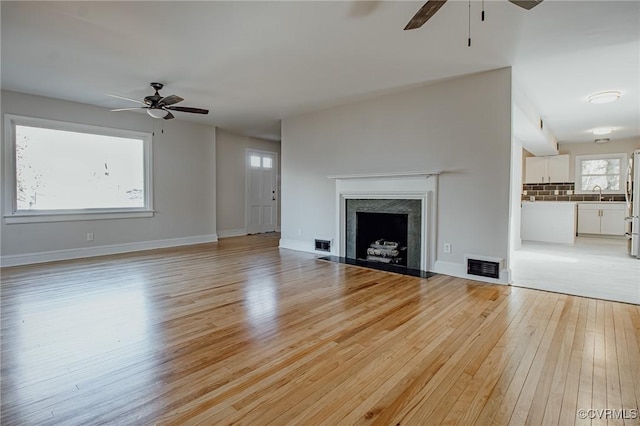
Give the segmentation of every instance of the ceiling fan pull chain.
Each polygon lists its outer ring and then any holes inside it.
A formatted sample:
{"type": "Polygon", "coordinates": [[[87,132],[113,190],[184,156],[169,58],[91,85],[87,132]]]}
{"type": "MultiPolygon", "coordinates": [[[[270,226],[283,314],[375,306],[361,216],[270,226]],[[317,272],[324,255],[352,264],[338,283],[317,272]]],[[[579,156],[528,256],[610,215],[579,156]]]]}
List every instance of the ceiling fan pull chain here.
{"type": "Polygon", "coordinates": [[[468,3],[468,47],[472,46],[471,45],[471,0],[469,0],[468,3]]]}

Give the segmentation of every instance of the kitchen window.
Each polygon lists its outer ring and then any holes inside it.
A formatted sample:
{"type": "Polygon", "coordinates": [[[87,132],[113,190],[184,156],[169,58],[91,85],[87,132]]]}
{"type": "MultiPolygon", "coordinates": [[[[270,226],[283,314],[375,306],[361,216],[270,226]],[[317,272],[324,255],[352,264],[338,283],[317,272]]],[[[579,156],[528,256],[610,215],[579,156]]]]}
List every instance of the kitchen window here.
{"type": "Polygon", "coordinates": [[[151,133],[129,131],[11,115],[5,115],[5,128],[7,132],[5,152],[5,223],[21,223],[140,217],[149,217],[153,215],[151,169],[151,133]]]}
{"type": "Polygon", "coordinates": [[[575,159],[575,193],[592,193],[600,190],[604,193],[616,194],[624,192],[626,166],[627,164],[627,153],[617,153],[615,154],[585,155],[577,155],[575,159]]]}

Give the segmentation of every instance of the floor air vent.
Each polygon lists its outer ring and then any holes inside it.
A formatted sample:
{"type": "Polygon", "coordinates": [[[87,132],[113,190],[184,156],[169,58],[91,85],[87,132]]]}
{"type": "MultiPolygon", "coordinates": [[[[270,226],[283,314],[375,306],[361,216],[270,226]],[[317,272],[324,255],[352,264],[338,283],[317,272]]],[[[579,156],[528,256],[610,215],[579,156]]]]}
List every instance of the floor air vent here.
{"type": "Polygon", "coordinates": [[[497,262],[477,259],[467,258],[467,274],[499,279],[500,266],[500,262],[497,262]]]}

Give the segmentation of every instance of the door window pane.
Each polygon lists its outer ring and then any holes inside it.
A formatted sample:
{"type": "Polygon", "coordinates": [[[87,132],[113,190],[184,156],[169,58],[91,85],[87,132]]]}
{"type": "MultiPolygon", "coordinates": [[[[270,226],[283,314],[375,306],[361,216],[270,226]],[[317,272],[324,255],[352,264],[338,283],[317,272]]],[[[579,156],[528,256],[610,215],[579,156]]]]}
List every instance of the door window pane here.
{"type": "Polygon", "coordinates": [[[251,167],[255,167],[257,168],[261,167],[261,157],[256,155],[251,155],[250,160],[251,167]]]}

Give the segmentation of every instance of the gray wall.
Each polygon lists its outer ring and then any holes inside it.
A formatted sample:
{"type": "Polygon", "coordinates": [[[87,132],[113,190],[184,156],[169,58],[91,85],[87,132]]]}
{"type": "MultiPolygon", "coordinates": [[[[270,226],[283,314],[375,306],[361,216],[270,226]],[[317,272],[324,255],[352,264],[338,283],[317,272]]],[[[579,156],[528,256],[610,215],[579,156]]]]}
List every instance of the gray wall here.
{"type": "Polygon", "coordinates": [[[463,268],[465,254],[476,254],[508,259],[509,233],[511,137],[511,68],[505,68],[413,89],[327,110],[285,119],[282,123],[282,247],[313,250],[313,236],[332,236],[335,240],[335,182],[326,176],[342,174],[442,170],[439,181],[436,269],[449,270],[463,268]],[[452,254],[443,254],[443,243],[452,243],[452,254]]]}
{"type": "Polygon", "coordinates": [[[216,181],[217,187],[217,228],[219,236],[246,235],[245,210],[246,172],[246,149],[250,148],[258,150],[276,152],[278,156],[278,177],[277,181],[278,191],[278,212],[277,225],[280,225],[280,186],[281,150],[279,141],[272,141],[239,135],[217,128],[216,133],[216,163],[217,177],[216,181]]]}
{"type": "Polygon", "coordinates": [[[616,139],[610,136],[612,140],[608,143],[604,144],[597,144],[593,142],[587,143],[559,143],[559,154],[567,154],[570,156],[569,165],[569,182],[575,182],[575,156],[578,155],[604,154],[623,153],[632,154],[635,149],[640,149],[640,138],[624,139],[616,139]]]}
{"type": "MultiPolygon", "coordinates": [[[[216,229],[215,140],[215,127],[190,123],[176,119],[163,122],[153,119],[144,113],[126,112],[111,112],[107,109],[78,103],[11,92],[2,91],[1,114],[7,113],[107,127],[150,132],[156,125],[156,134],[153,140],[154,204],[157,214],[149,218],[22,224],[7,224],[2,220],[1,230],[2,234],[1,251],[2,256],[85,248],[172,239],[199,237],[210,239],[215,236],[216,229]],[[87,232],[94,232],[95,240],[91,242],[85,241],[87,232]],[[163,124],[164,134],[159,132],[163,124]]],[[[4,176],[1,196],[4,203],[4,176]]],[[[3,128],[2,136],[4,144],[5,133],[3,128]]]]}

